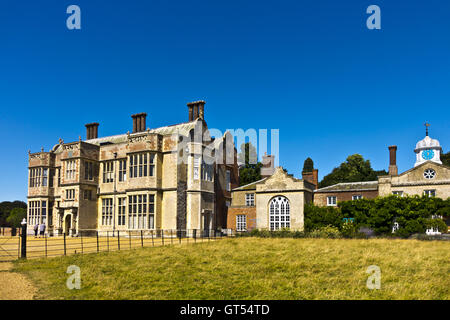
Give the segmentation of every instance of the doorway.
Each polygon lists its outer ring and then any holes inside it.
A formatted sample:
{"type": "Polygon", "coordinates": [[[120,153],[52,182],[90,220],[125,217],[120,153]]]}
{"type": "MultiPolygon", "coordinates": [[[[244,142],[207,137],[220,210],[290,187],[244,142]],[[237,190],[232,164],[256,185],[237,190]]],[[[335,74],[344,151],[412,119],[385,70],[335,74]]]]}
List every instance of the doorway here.
{"type": "Polygon", "coordinates": [[[64,221],[64,234],[65,232],[66,236],[68,236],[71,228],[72,216],[71,214],[67,214],[64,221]]]}

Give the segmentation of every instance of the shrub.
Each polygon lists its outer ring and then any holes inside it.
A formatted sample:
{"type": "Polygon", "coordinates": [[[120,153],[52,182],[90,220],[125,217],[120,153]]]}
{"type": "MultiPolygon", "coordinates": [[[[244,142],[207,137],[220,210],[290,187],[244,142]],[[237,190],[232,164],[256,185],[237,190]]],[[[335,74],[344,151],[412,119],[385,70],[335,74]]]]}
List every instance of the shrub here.
{"type": "Polygon", "coordinates": [[[312,204],[306,204],[304,210],[304,225],[306,231],[310,231],[331,225],[331,226],[338,227],[342,224],[342,217],[340,208],[326,207],[322,207],[316,206],[312,204]]]}
{"type": "Polygon", "coordinates": [[[330,225],[323,227],[314,230],[309,233],[308,235],[313,238],[340,238],[341,234],[338,228],[330,225]]]}

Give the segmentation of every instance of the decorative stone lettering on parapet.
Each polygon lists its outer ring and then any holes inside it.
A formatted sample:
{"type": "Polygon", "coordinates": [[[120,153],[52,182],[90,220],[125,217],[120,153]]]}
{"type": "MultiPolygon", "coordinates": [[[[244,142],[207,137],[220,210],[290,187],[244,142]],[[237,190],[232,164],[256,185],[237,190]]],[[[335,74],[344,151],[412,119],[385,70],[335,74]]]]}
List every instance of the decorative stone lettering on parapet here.
{"type": "Polygon", "coordinates": [[[72,143],[74,144],[69,144],[63,145],[63,150],[79,150],[79,144],[77,143],[72,143]]]}

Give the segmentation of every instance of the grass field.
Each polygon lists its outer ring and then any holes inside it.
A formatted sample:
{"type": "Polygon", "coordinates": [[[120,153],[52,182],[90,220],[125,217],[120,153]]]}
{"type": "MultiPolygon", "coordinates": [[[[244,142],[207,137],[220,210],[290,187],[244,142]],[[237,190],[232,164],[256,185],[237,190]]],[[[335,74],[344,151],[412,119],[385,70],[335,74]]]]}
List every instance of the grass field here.
{"type": "Polygon", "coordinates": [[[446,299],[450,299],[450,242],[443,241],[391,240],[380,239],[366,240],[344,239],[282,239],[236,238],[207,243],[147,248],[117,252],[68,256],[48,259],[36,259],[15,262],[14,271],[23,273],[31,279],[38,289],[36,298],[43,299],[446,299]],[[381,290],[370,290],[365,286],[369,275],[365,271],[370,264],[381,267],[381,290]],[[69,276],[66,272],[69,265],[78,265],[81,270],[81,290],[68,290],[65,282],[69,276]]]}

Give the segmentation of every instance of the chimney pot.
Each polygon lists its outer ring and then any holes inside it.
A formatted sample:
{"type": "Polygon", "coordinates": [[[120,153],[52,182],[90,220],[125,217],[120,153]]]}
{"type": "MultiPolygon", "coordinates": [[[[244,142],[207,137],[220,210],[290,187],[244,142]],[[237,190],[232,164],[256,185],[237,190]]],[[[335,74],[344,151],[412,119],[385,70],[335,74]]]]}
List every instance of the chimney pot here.
{"type": "Polygon", "coordinates": [[[147,114],[145,113],[137,113],[139,114],[134,114],[131,116],[133,120],[133,133],[145,131],[146,122],[146,118],[147,114]]]}
{"type": "Polygon", "coordinates": [[[98,129],[99,123],[90,123],[85,125],[86,129],[86,139],[89,140],[98,138],[98,129]]]}
{"type": "Polygon", "coordinates": [[[398,168],[396,162],[396,154],[397,146],[393,145],[388,147],[389,151],[389,158],[390,156],[389,165],[389,175],[398,175],[398,168]]]}
{"type": "Polygon", "coordinates": [[[197,118],[204,119],[204,106],[206,102],[203,100],[198,100],[200,101],[196,101],[188,103],[187,105],[189,109],[189,121],[193,121],[197,119],[197,118]]]}

